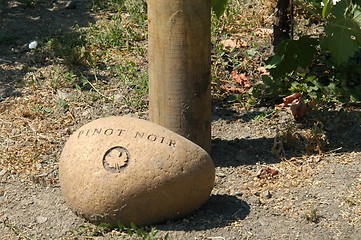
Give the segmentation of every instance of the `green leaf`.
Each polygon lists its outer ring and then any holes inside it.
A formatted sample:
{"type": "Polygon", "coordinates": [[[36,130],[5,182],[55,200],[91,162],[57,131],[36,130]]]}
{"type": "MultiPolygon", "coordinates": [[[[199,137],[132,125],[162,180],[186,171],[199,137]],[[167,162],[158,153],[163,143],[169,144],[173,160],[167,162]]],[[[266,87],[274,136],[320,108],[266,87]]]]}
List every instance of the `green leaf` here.
{"type": "Polygon", "coordinates": [[[271,77],[264,75],[262,76],[262,80],[264,83],[265,84],[268,86],[272,86],[274,83],[273,79],[271,77]]]}
{"type": "Polygon", "coordinates": [[[335,92],[337,88],[336,84],[333,82],[332,82],[326,87],[328,88],[332,91],[335,92]]]}
{"type": "Polygon", "coordinates": [[[296,63],[298,67],[302,67],[303,68],[308,67],[311,63],[316,52],[316,45],[318,45],[318,40],[314,38],[311,38],[307,36],[303,36],[298,40],[294,40],[290,41],[288,46],[287,47],[287,53],[285,56],[285,61],[290,60],[288,61],[292,61],[296,63]]]}
{"type": "Polygon", "coordinates": [[[265,69],[268,69],[266,70],[277,68],[278,64],[279,66],[283,60],[284,56],[285,55],[281,55],[281,56],[276,54],[276,55],[273,56],[266,61],[266,64],[265,69]]]}
{"type": "Polygon", "coordinates": [[[217,17],[218,18],[220,18],[224,12],[226,8],[228,0],[211,0],[211,5],[213,10],[217,17]]]}
{"type": "MultiPolygon", "coordinates": [[[[344,18],[340,19],[330,20],[325,30],[326,36],[322,42],[322,47],[330,51],[333,59],[337,65],[344,63],[352,56],[358,51],[361,44],[361,31],[360,26],[361,24],[354,19],[348,18],[344,18]]],[[[359,19],[359,13],[355,16],[359,19]]]]}
{"type": "Polygon", "coordinates": [[[352,96],[350,96],[353,101],[361,101],[361,85],[357,86],[353,89],[352,90],[350,94],[352,96]]]}
{"type": "Polygon", "coordinates": [[[299,67],[304,68],[308,67],[311,63],[316,53],[316,47],[318,44],[318,40],[314,38],[310,38],[309,36],[303,36],[297,40],[290,40],[290,39],[283,41],[279,47],[278,53],[270,58],[266,62],[267,66],[266,68],[270,70],[271,75],[276,78],[281,77],[296,70],[299,67]]]}
{"type": "MultiPolygon", "coordinates": [[[[338,19],[341,18],[345,17],[348,10],[351,5],[351,4],[350,0],[342,0],[338,2],[337,1],[336,5],[332,6],[332,10],[331,11],[332,15],[338,19]]],[[[329,5],[332,5],[332,3],[329,3],[329,5]]]]}
{"type": "Polygon", "coordinates": [[[228,103],[232,103],[236,101],[238,98],[239,97],[234,94],[232,94],[227,97],[227,101],[228,103]]]}

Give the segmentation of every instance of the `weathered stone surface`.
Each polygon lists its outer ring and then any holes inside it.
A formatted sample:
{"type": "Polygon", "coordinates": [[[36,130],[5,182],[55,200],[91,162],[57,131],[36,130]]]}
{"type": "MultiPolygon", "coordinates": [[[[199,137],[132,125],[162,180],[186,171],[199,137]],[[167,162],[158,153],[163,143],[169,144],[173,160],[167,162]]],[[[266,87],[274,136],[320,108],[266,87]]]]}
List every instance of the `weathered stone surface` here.
{"type": "Polygon", "coordinates": [[[75,213],[94,223],[106,222],[112,224],[119,222],[125,225],[132,223],[139,225],[146,225],[177,218],[187,215],[207,201],[214,184],[215,174],[213,161],[203,149],[186,139],[163,127],[147,121],[128,117],[108,117],[93,121],[83,126],[70,136],[63,150],[60,160],[59,172],[60,184],[65,200],[75,213]]]}

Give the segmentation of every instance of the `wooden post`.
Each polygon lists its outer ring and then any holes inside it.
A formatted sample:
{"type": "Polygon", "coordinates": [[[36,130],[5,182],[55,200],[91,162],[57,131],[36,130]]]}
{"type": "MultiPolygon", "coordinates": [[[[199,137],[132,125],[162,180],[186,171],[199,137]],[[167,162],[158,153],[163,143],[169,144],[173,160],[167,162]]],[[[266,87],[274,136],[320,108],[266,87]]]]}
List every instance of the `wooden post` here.
{"type": "Polygon", "coordinates": [[[187,138],[200,146],[208,152],[211,152],[211,104],[210,81],[210,60],[211,46],[210,37],[211,11],[210,0],[148,0],[149,54],[149,111],[150,120],[171,130],[187,138]]]}

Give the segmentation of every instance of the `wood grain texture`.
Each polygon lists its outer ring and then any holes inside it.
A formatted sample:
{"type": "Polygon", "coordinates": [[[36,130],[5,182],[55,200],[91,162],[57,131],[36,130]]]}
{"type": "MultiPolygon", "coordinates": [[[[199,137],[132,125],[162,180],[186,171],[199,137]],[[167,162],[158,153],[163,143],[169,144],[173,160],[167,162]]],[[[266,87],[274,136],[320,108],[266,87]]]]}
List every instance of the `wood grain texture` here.
{"type": "Polygon", "coordinates": [[[211,106],[210,83],[210,54],[211,50],[210,35],[210,20],[211,14],[210,1],[198,0],[180,0],[176,1],[162,0],[148,0],[149,43],[149,74],[150,120],[167,128],[191,140],[210,153],[211,147],[211,135],[210,124],[211,106]]]}

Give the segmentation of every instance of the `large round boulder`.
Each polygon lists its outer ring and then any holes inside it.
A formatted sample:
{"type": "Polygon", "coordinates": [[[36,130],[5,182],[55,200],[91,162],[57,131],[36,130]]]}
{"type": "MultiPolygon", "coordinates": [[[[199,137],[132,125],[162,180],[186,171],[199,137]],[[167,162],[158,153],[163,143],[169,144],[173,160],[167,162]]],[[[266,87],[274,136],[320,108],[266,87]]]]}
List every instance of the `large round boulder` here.
{"type": "Polygon", "coordinates": [[[202,148],[183,137],[159,125],[144,120],[127,117],[109,117],[96,120],[85,125],[72,134],[66,143],[60,158],[59,175],[62,192],[69,207],[78,215],[94,223],[103,223],[128,225],[132,223],[139,225],[147,225],[181,217],[186,215],[198,208],[208,200],[214,184],[215,174],[214,164],[210,156],[202,148]]]}

